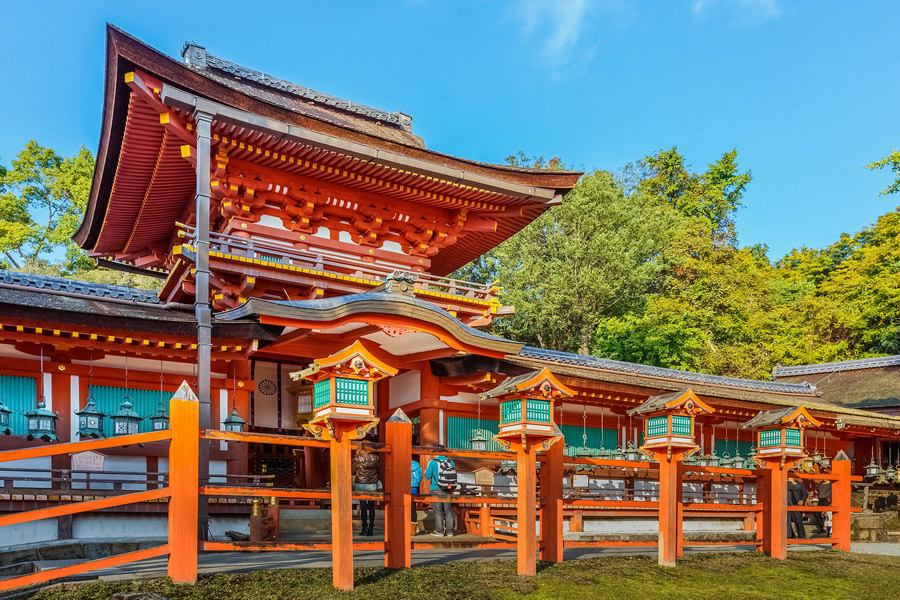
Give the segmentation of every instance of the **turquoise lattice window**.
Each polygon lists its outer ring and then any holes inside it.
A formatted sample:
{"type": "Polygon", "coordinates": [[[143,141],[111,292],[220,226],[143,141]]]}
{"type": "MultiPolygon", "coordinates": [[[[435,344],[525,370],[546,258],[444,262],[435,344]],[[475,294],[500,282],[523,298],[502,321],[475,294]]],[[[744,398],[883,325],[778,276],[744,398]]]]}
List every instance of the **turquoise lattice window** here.
{"type": "Polygon", "coordinates": [[[10,430],[13,435],[25,435],[27,431],[27,420],[24,413],[35,409],[37,401],[36,394],[36,378],[30,377],[0,375],[0,397],[7,408],[13,411],[10,417],[10,430]]]}
{"type": "Polygon", "coordinates": [[[760,448],[765,448],[779,446],[781,445],[781,430],[776,429],[774,430],[769,430],[761,431],[759,435],[760,443],[760,448]]]}
{"type": "Polygon", "coordinates": [[[530,399],[526,401],[527,420],[534,422],[544,422],[549,423],[551,420],[550,402],[545,400],[530,399]]]}
{"type": "Polygon", "coordinates": [[[672,435],[682,435],[687,436],[691,435],[691,418],[686,416],[672,415],[672,435]]]}
{"type": "Polygon", "coordinates": [[[330,379],[325,379],[319,381],[314,384],[313,405],[313,409],[317,409],[328,404],[330,400],[330,379]]]}
{"type": "Polygon", "coordinates": [[[501,423],[505,424],[513,422],[520,421],[522,416],[521,409],[521,400],[513,400],[501,403],[501,423]]]}
{"type": "Polygon", "coordinates": [[[497,451],[502,450],[501,446],[491,439],[494,435],[498,433],[498,421],[492,420],[472,418],[449,416],[447,418],[447,444],[448,448],[468,449],[470,446],[469,442],[479,430],[484,436],[488,438],[487,449],[490,451],[497,451]]]}
{"type": "Polygon", "coordinates": [[[139,423],[139,433],[152,431],[152,423],[147,417],[155,413],[157,406],[161,400],[163,404],[168,409],[168,403],[174,391],[164,390],[161,394],[159,389],[152,390],[105,386],[89,386],[90,393],[94,398],[98,410],[109,416],[104,419],[104,434],[108,437],[112,437],[114,424],[110,417],[119,411],[123,397],[128,396],[133,405],[133,410],[144,419],[139,423]]]}
{"type": "Polygon", "coordinates": [[[341,378],[336,378],[336,403],[345,404],[361,405],[365,406],[369,404],[368,391],[368,381],[364,380],[341,378]]]}
{"type": "Polygon", "coordinates": [[[797,447],[801,446],[801,430],[797,429],[785,429],[785,445],[797,447]]]}
{"type": "Polygon", "coordinates": [[[647,422],[647,435],[650,437],[666,435],[668,432],[667,416],[650,417],[647,422]]]}

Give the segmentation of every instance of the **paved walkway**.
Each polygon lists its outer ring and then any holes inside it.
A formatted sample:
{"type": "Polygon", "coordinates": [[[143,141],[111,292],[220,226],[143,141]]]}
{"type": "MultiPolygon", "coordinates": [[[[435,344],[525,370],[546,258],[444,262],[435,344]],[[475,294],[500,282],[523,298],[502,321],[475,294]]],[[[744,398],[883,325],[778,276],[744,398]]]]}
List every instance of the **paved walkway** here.
{"type": "Polygon", "coordinates": [[[890,556],[900,556],[900,543],[882,543],[860,542],[856,542],[851,544],[851,552],[856,553],[876,554],[890,556]]]}

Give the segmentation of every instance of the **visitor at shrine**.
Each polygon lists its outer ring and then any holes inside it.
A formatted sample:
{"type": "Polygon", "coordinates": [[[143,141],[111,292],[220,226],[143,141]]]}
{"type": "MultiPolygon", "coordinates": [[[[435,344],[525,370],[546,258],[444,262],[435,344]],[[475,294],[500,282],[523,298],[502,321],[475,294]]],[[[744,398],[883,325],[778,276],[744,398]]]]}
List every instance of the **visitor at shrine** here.
{"type": "MultiPolygon", "coordinates": [[[[352,461],[353,486],[354,490],[366,492],[374,492],[381,489],[381,483],[378,478],[378,468],[379,458],[376,453],[362,449],[357,452],[352,461]]],[[[361,536],[372,536],[375,523],[375,500],[360,500],[360,512],[362,523],[361,536]]]]}
{"type": "MultiPolygon", "coordinates": [[[[450,459],[443,455],[439,455],[429,462],[425,472],[425,478],[430,481],[430,495],[441,498],[447,498],[447,500],[433,503],[435,522],[435,530],[431,535],[441,537],[454,535],[455,525],[455,517],[450,499],[457,486],[457,474],[454,462],[450,459]]],[[[443,445],[438,444],[434,447],[439,450],[446,449],[443,445]]]]}
{"type": "MultiPolygon", "coordinates": [[[[415,495],[420,493],[419,491],[423,477],[423,473],[421,465],[417,460],[411,460],[411,494],[415,495]]],[[[418,523],[416,505],[415,501],[412,499],[411,506],[411,513],[412,527],[411,531],[415,534],[418,528],[418,523]]]]}
{"type": "MultiPolygon", "coordinates": [[[[804,506],[810,494],[805,487],[797,478],[789,478],[788,489],[788,506],[804,506]]],[[[788,514],[788,538],[795,538],[806,539],[806,533],[803,521],[803,516],[802,512],[790,511],[788,514]]]]}
{"type": "MultiPolygon", "coordinates": [[[[818,500],[818,506],[832,506],[832,480],[822,480],[817,483],[816,488],[816,493],[818,500]]],[[[831,520],[831,512],[825,511],[818,511],[813,514],[813,521],[816,526],[817,533],[826,533],[830,538],[831,520]]],[[[822,467],[822,474],[830,474],[832,470],[828,467],[822,467]]]]}

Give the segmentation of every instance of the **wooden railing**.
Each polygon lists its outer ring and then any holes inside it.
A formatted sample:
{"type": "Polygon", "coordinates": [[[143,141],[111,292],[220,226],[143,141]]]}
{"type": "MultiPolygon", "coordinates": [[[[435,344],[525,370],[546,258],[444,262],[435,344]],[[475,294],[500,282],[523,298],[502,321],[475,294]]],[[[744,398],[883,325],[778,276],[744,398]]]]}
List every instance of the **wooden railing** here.
{"type": "MultiPolygon", "coordinates": [[[[510,460],[512,453],[411,446],[412,425],[408,419],[391,418],[385,425],[386,444],[352,442],[349,437],[326,440],[265,433],[241,433],[199,429],[199,402],[177,395],[170,401],[170,430],[121,437],[50,445],[0,452],[0,473],[4,462],[160,441],[169,441],[170,473],[152,473],[144,481],[124,480],[102,497],[0,516],[0,527],[84,512],[168,498],[169,543],[157,547],[0,581],[0,591],[157,556],[169,555],[168,574],[176,582],[196,581],[199,551],[331,550],[336,587],[352,589],[352,550],[378,550],[384,552],[386,567],[409,567],[411,550],[438,547],[440,542],[411,540],[411,503],[447,502],[448,498],[427,493],[412,496],[410,486],[411,460],[440,454],[466,459],[497,462],[510,460]],[[198,455],[201,439],[331,448],[334,470],[330,488],[312,490],[269,487],[270,482],[260,476],[216,475],[200,481],[198,455]],[[200,541],[197,535],[200,495],[261,501],[276,507],[258,516],[253,538],[245,542],[200,541]],[[280,499],[316,500],[328,504],[333,516],[331,542],[290,542],[271,538],[280,499]],[[349,457],[353,446],[382,454],[385,470],[383,492],[351,491],[349,457]],[[382,503],[385,514],[385,540],[353,543],[350,506],[353,500],[382,503]],[[122,485],[145,482],[151,489],[121,494],[122,485]]],[[[662,503],[654,490],[563,488],[566,469],[581,465],[602,471],[604,478],[653,481],[659,477],[661,463],[563,457],[562,448],[553,446],[541,457],[538,486],[532,485],[532,497],[520,493],[522,476],[517,479],[515,495],[511,486],[466,483],[449,500],[461,514],[462,522],[491,539],[491,547],[516,547],[520,562],[539,548],[542,560],[561,561],[563,548],[581,546],[609,547],[652,546],[656,543],[645,540],[565,540],[562,534],[564,518],[569,517],[570,531],[580,531],[584,516],[593,514],[657,518],[661,538],[665,527],[675,528],[679,556],[686,541],[680,527],[684,516],[726,515],[744,519],[744,529],[750,531],[755,520],[756,538],[741,542],[775,554],[789,543],[823,543],[842,550],[850,550],[850,481],[849,461],[834,461],[832,475],[795,474],[804,480],[832,480],[833,506],[788,507],[770,502],[775,466],[754,471],[677,465],[675,482],[694,483],[682,477],[685,472],[716,480],[756,482],[756,495],[740,491],[729,494],[703,494],[695,498],[662,503]],[[778,525],[789,512],[828,512],[835,515],[831,537],[788,541],[778,525]],[[541,523],[539,538],[527,524],[541,523]],[[523,520],[523,514],[537,517],[523,520]]],[[[73,479],[71,470],[66,475],[35,479],[52,483],[89,483],[87,479],[73,479]]]]}
{"type": "MultiPolygon", "coordinates": [[[[373,286],[380,284],[386,276],[403,269],[362,261],[364,260],[295,249],[289,246],[260,240],[248,239],[226,234],[210,232],[210,250],[224,254],[278,263],[336,275],[349,275],[371,281],[373,286]]],[[[427,273],[417,273],[417,280],[414,286],[417,290],[437,292],[488,303],[496,296],[496,288],[489,284],[483,284],[432,275],[427,273]]],[[[193,245],[195,240],[195,229],[189,225],[179,224],[182,236],[188,245],[193,245]]]]}

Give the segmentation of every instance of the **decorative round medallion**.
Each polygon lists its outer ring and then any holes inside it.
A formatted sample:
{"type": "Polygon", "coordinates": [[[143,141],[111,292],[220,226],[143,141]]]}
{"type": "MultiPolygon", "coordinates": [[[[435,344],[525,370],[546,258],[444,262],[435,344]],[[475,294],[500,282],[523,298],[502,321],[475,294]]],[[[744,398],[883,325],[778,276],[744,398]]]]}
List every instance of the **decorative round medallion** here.
{"type": "Polygon", "coordinates": [[[276,393],[277,389],[275,382],[269,379],[264,379],[259,382],[257,387],[260,392],[265,395],[272,395],[276,393]]]}

